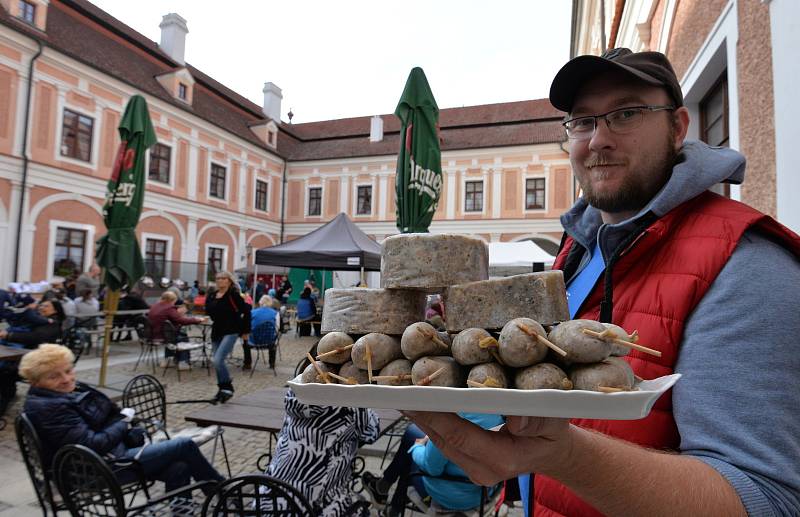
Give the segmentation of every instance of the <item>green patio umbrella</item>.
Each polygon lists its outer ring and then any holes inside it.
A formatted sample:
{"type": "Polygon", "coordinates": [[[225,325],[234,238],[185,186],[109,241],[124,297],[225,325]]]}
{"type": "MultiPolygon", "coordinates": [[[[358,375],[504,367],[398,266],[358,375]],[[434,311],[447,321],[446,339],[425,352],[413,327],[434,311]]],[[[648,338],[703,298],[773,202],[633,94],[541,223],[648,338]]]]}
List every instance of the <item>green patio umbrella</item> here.
{"type": "Polygon", "coordinates": [[[422,68],[416,67],[411,70],[395,113],[402,123],[400,151],[398,155],[396,178],[396,200],[397,226],[401,233],[427,232],[438,203],[442,184],[441,171],[441,153],[438,132],[438,122],[439,110],[422,68]]]}
{"type": "Polygon", "coordinates": [[[99,385],[104,386],[109,342],[113,318],[118,306],[120,290],[124,285],[133,285],[144,273],[144,266],[135,231],[141,213],[145,190],[144,166],[146,150],[157,142],[145,99],[135,94],[128,103],[118,129],[121,140],[109,182],[103,212],[107,233],[99,239],[96,260],[98,264],[104,271],[104,279],[107,289],[104,305],[106,313],[105,335],[99,385]]]}

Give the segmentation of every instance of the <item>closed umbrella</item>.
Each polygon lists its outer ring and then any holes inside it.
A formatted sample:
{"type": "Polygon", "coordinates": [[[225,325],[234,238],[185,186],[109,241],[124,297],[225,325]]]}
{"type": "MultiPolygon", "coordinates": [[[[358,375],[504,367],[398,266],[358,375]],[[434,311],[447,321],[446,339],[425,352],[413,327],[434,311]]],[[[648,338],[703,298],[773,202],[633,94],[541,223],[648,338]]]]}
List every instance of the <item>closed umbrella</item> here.
{"type": "Polygon", "coordinates": [[[121,138],[110,180],[107,185],[107,192],[103,212],[107,233],[99,239],[96,258],[98,265],[104,269],[104,279],[107,289],[104,306],[106,312],[104,341],[99,385],[104,386],[111,329],[119,301],[120,289],[125,285],[133,285],[145,272],[140,248],[135,235],[135,228],[138,223],[142,208],[145,190],[144,166],[146,150],[157,142],[145,99],[135,94],[128,103],[118,129],[121,138]]]}
{"type": "Polygon", "coordinates": [[[422,68],[416,67],[411,70],[395,113],[401,122],[401,146],[398,156],[396,176],[396,194],[397,226],[401,233],[427,232],[438,203],[442,184],[441,173],[441,153],[438,132],[438,122],[439,110],[422,68]]]}

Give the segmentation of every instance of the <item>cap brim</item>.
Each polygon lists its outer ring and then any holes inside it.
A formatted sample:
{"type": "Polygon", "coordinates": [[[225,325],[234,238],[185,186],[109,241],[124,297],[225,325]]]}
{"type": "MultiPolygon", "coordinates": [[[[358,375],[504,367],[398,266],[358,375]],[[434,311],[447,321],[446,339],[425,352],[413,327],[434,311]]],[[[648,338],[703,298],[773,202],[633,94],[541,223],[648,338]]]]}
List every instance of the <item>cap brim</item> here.
{"type": "Polygon", "coordinates": [[[575,97],[587,80],[606,72],[613,71],[618,71],[645,82],[657,86],[664,86],[663,82],[647,74],[623,64],[593,55],[583,55],[572,59],[561,68],[552,81],[549,96],[551,104],[559,110],[569,113],[572,109],[575,97]]]}

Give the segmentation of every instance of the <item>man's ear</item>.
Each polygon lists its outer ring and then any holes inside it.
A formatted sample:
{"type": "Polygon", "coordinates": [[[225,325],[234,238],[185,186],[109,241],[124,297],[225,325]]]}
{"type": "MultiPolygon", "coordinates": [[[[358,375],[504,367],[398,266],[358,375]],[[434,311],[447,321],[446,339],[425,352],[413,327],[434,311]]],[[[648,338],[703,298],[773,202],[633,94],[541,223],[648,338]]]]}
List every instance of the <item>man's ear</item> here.
{"type": "Polygon", "coordinates": [[[678,152],[681,148],[688,132],[688,129],[690,121],[689,110],[684,106],[676,109],[674,113],[673,124],[674,122],[675,142],[674,140],[675,151],[678,152]]]}

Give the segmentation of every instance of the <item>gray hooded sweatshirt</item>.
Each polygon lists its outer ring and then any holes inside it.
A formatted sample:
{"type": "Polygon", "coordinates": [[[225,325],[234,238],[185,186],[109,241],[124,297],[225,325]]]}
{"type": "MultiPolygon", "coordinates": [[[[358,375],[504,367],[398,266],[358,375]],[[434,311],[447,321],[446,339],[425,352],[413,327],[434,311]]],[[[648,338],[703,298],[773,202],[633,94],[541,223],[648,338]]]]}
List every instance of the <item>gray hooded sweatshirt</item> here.
{"type": "MultiPolygon", "coordinates": [[[[727,263],[688,319],[675,370],[683,375],[672,391],[674,416],[681,439],[680,452],[705,462],[727,479],[739,495],[750,516],[800,515],[800,311],[798,307],[800,288],[800,262],[793,254],[754,230],[746,232],[727,263]]],[[[734,150],[710,147],[700,142],[686,141],[668,182],[639,214],[618,224],[603,224],[599,212],[581,199],[560,219],[566,232],[585,248],[592,251],[597,239],[606,261],[650,211],[659,217],[725,179],[739,184],[744,178],[745,158],[734,150]]],[[[581,266],[589,260],[587,252],[581,266]]]]}

